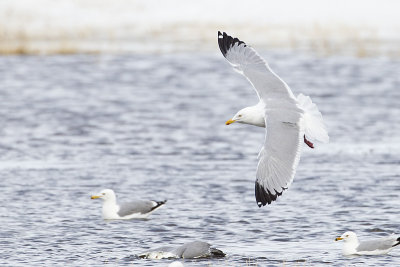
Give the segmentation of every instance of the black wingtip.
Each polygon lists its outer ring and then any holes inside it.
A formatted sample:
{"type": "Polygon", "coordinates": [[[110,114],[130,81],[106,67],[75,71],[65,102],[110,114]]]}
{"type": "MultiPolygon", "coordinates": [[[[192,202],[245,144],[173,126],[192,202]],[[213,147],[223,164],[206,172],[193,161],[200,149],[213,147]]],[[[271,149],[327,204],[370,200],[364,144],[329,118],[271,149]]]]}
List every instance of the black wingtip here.
{"type": "Polygon", "coordinates": [[[247,45],[242,41],[237,38],[234,38],[228,35],[224,32],[222,34],[219,30],[218,33],[218,44],[221,51],[225,58],[227,52],[233,45],[237,45],[244,44],[245,47],[247,45]]]}
{"type": "Polygon", "coordinates": [[[166,203],[168,201],[166,200],[162,201],[156,201],[158,205],[162,205],[166,203]]]}
{"type": "MultiPolygon", "coordinates": [[[[275,189],[275,194],[273,194],[268,190],[267,190],[261,185],[256,181],[255,184],[255,194],[256,200],[258,207],[260,207],[271,204],[274,201],[276,201],[277,197],[281,195],[283,191],[281,192],[277,192],[275,189]]],[[[284,188],[282,188],[282,190],[286,189],[284,188]]]]}
{"type": "Polygon", "coordinates": [[[400,244],[400,237],[395,240],[398,242],[391,247],[394,247],[400,244]]]}
{"type": "Polygon", "coordinates": [[[166,200],[162,201],[153,201],[157,203],[158,204],[150,209],[152,210],[156,209],[163,205],[168,201],[166,200]]]}
{"type": "Polygon", "coordinates": [[[210,253],[212,257],[221,258],[221,257],[225,257],[227,255],[224,252],[218,249],[214,248],[210,248],[210,253]]]}

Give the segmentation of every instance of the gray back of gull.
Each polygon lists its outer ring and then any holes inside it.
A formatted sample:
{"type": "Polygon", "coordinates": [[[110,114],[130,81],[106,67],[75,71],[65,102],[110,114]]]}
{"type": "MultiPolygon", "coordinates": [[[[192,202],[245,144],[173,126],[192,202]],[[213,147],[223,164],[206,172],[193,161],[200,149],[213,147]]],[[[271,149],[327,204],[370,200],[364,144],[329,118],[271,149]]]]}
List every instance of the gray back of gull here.
{"type": "Polygon", "coordinates": [[[390,249],[393,245],[396,238],[393,235],[393,238],[387,237],[379,239],[377,239],[361,242],[357,248],[355,249],[358,251],[368,251],[381,250],[385,250],[390,249]]]}
{"type": "Polygon", "coordinates": [[[144,214],[150,212],[156,204],[156,202],[151,201],[147,201],[138,200],[127,203],[120,204],[120,210],[118,211],[118,215],[122,217],[136,213],[139,213],[144,214]]]}

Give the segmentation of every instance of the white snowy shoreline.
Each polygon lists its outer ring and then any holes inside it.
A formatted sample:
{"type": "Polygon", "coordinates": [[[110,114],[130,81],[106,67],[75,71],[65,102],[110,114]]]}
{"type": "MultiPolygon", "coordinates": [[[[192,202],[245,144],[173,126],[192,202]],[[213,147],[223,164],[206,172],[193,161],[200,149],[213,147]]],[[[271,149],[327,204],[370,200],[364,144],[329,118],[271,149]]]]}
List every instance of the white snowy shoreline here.
{"type": "Polygon", "coordinates": [[[246,40],[252,45],[266,49],[299,49],[310,50],[320,55],[347,54],[359,56],[369,56],[380,55],[400,57],[400,19],[397,13],[400,7],[400,1],[384,0],[327,1],[321,0],[292,1],[288,0],[278,2],[254,0],[246,1],[210,0],[200,1],[175,0],[163,1],[149,0],[145,1],[133,0],[35,0],[2,0],[0,4],[0,54],[109,53],[160,53],[194,51],[215,51],[217,30],[222,30],[246,40]]]}

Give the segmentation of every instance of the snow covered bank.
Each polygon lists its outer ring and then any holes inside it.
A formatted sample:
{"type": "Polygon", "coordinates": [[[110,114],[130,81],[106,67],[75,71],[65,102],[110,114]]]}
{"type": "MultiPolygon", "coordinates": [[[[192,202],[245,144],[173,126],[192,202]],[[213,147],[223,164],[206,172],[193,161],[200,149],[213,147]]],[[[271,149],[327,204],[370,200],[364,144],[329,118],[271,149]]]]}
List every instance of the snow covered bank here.
{"type": "Polygon", "coordinates": [[[158,53],[186,51],[211,51],[216,49],[217,30],[226,31],[241,38],[261,50],[274,48],[311,50],[321,55],[340,54],[351,54],[359,56],[383,55],[400,57],[400,19],[398,13],[400,2],[393,0],[355,0],[351,1],[339,0],[335,1],[315,0],[294,1],[290,0],[274,1],[251,0],[247,1],[221,0],[216,1],[210,0],[195,1],[191,0],[59,0],[1,0],[0,5],[0,54],[19,53],[119,53],[123,52],[136,53],[158,53]]]}

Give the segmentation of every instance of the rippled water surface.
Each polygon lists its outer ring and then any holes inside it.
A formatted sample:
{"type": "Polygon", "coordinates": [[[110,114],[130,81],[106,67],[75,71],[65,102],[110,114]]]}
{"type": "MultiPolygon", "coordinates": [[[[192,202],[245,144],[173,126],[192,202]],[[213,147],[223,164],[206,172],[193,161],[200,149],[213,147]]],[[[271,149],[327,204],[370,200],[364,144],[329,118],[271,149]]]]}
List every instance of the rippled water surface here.
{"type": "Polygon", "coordinates": [[[305,147],[294,182],[275,204],[258,209],[254,197],[254,179],[258,153],[264,138],[264,129],[241,125],[227,126],[223,123],[241,108],[256,103],[256,96],[245,79],[233,71],[222,56],[215,54],[196,54],[120,56],[18,56],[0,57],[1,89],[0,188],[1,250],[0,263],[7,266],[40,265],[89,266],[102,265],[167,266],[171,260],[139,260],[135,255],[152,248],[198,240],[207,241],[228,254],[223,260],[185,260],[185,266],[400,266],[400,248],[395,249],[387,256],[345,258],[341,254],[341,244],[332,240],[347,230],[355,230],[361,239],[400,232],[399,210],[400,174],[400,62],[387,59],[323,58],[282,53],[264,54],[271,66],[291,87],[295,94],[302,93],[310,95],[323,114],[330,131],[331,143],[319,146],[314,150],[305,147]],[[122,202],[137,198],[159,200],[168,199],[168,203],[145,220],[117,221],[108,222],[101,219],[101,202],[90,199],[90,195],[104,188],[113,188],[122,202]]]}

